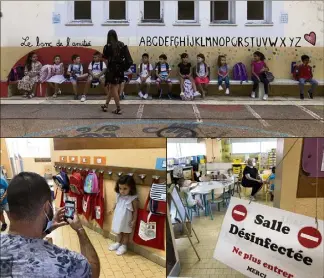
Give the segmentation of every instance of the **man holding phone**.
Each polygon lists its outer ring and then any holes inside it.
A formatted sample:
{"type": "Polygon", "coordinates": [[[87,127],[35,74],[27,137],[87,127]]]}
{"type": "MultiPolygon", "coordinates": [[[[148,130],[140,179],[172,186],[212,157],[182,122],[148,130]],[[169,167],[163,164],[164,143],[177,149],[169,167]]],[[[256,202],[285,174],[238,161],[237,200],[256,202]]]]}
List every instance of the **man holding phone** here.
{"type": "Polygon", "coordinates": [[[1,262],[0,267],[0,273],[5,277],[44,277],[44,275],[51,277],[70,277],[81,278],[92,277],[97,278],[100,274],[100,265],[98,256],[83,227],[76,213],[74,214],[73,219],[65,217],[65,208],[60,208],[54,215],[50,189],[45,179],[36,173],[26,172],[21,172],[12,179],[7,190],[7,195],[10,212],[9,217],[10,221],[9,234],[0,234],[0,243],[1,249],[0,258],[1,262]],[[69,224],[76,232],[79,239],[81,250],[81,254],[54,245],[42,239],[48,234],[60,227],[69,224]]]}

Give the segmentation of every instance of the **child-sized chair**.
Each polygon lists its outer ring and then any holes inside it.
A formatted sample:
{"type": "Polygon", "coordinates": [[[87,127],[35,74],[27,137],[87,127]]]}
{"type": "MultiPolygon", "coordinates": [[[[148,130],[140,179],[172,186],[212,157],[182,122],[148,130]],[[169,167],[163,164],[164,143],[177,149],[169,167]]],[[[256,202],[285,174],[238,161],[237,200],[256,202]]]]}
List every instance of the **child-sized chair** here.
{"type": "Polygon", "coordinates": [[[179,195],[180,197],[184,205],[184,206],[187,210],[190,220],[191,222],[192,220],[193,210],[198,216],[199,217],[200,217],[199,208],[197,204],[193,206],[189,206],[188,202],[187,200],[188,196],[186,192],[181,192],[180,190],[179,195]]]}

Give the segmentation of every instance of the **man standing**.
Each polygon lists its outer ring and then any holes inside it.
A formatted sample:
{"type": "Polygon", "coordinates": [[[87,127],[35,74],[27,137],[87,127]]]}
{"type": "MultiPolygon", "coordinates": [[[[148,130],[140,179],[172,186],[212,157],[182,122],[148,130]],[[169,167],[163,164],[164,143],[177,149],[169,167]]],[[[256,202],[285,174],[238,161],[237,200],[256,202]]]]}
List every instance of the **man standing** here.
{"type": "Polygon", "coordinates": [[[0,241],[1,250],[0,257],[1,262],[0,267],[1,277],[69,277],[82,278],[99,277],[100,273],[100,266],[99,259],[96,252],[79,220],[76,213],[73,220],[68,219],[68,223],[64,221],[65,208],[60,208],[54,215],[52,204],[51,191],[45,179],[36,173],[22,172],[11,180],[7,190],[7,195],[10,212],[9,216],[10,226],[8,234],[0,234],[0,241]],[[60,248],[42,239],[57,228],[69,224],[75,230],[80,242],[81,254],[66,249],[60,248]]]}
{"type": "Polygon", "coordinates": [[[7,225],[5,221],[4,215],[4,211],[6,211],[7,214],[9,210],[7,198],[7,192],[8,184],[4,176],[2,175],[1,174],[0,183],[0,216],[1,230],[2,232],[6,230],[7,229],[7,225]]]}

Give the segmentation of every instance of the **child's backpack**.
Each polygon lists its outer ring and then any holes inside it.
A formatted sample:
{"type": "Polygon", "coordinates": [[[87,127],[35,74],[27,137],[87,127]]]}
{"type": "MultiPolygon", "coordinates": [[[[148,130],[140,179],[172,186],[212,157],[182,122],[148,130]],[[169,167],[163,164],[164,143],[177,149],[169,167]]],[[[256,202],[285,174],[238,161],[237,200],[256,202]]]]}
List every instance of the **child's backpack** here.
{"type": "Polygon", "coordinates": [[[165,215],[166,213],[166,184],[155,184],[153,183],[150,190],[150,194],[149,209],[152,214],[165,215]]]}
{"type": "MultiPolygon", "coordinates": [[[[102,73],[103,69],[103,61],[100,61],[100,70],[102,73]]],[[[93,60],[91,64],[91,68],[93,71],[93,66],[95,62],[93,60]]]]}
{"type": "Polygon", "coordinates": [[[75,172],[71,175],[70,180],[70,189],[74,194],[81,195],[83,194],[83,186],[81,174],[79,172],[75,172]]]}
{"type": "Polygon", "coordinates": [[[182,100],[193,100],[194,96],[194,92],[191,81],[189,79],[185,79],[184,82],[184,94],[185,95],[181,96],[182,100]]]}
{"type": "Polygon", "coordinates": [[[291,69],[291,71],[293,79],[298,81],[299,79],[299,66],[295,63],[297,62],[292,62],[291,69]]]}
{"type": "Polygon", "coordinates": [[[96,173],[92,172],[87,175],[87,176],[84,183],[84,192],[87,193],[92,194],[96,194],[100,192],[99,187],[98,181],[98,177],[97,177],[96,173]]]}
{"type": "Polygon", "coordinates": [[[121,51],[122,57],[122,66],[124,71],[128,70],[133,64],[133,60],[130,53],[127,45],[124,45],[122,49],[122,53],[121,51]]]}
{"type": "Polygon", "coordinates": [[[69,178],[67,174],[63,171],[60,171],[60,173],[54,176],[53,175],[53,179],[56,185],[65,193],[69,192],[70,186],[69,178]]]}
{"type": "MultiPolygon", "coordinates": [[[[161,64],[159,61],[156,65],[157,70],[158,68],[158,73],[162,72],[161,71],[161,64]]],[[[169,65],[170,64],[166,63],[166,67],[167,73],[169,70],[169,65]]]]}
{"type": "Polygon", "coordinates": [[[42,83],[49,79],[53,76],[54,72],[53,71],[53,66],[51,65],[46,65],[42,66],[42,67],[40,71],[40,82],[42,83]]]}
{"type": "Polygon", "coordinates": [[[24,77],[24,66],[19,65],[15,67],[11,69],[11,70],[8,76],[7,83],[12,82],[20,80],[24,77]]]}
{"type": "MultiPolygon", "coordinates": [[[[64,76],[66,79],[70,79],[68,78],[72,77],[72,75],[68,75],[68,70],[71,65],[71,69],[73,64],[70,64],[66,66],[64,72],[64,76]]],[[[79,64],[78,66],[78,70],[80,73],[81,68],[81,64],[79,64]]]]}
{"type": "Polygon", "coordinates": [[[244,64],[240,62],[236,64],[235,64],[233,68],[233,79],[241,82],[241,85],[244,81],[248,82],[248,76],[246,68],[244,64]]]}

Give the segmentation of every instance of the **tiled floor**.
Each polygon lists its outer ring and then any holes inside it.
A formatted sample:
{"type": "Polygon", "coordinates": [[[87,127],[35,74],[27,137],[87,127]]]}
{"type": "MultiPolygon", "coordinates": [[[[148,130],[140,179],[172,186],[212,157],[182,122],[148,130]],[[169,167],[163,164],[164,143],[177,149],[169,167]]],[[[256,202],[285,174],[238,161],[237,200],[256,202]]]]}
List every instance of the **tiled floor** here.
{"type": "MultiPolygon", "coordinates": [[[[122,256],[117,256],[115,253],[108,250],[108,245],[112,243],[112,241],[93,231],[85,227],[87,233],[97,252],[101,265],[101,271],[100,278],[129,278],[134,277],[143,278],[147,277],[162,278],[166,278],[166,269],[150,261],[143,257],[131,252],[129,252],[122,256]]],[[[73,251],[80,252],[80,247],[78,238],[76,232],[69,226],[64,226],[56,230],[50,235],[53,240],[53,244],[73,251]]]]}
{"type": "MultiPolygon", "coordinates": [[[[216,244],[226,210],[224,207],[219,213],[216,206],[212,206],[213,212],[214,220],[211,220],[210,217],[201,216],[199,217],[193,216],[193,227],[200,241],[198,244],[193,235],[192,239],[201,259],[199,262],[197,257],[187,238],[178,239],[176,240],[177,248],[179,254],[181,267],[181,272],[180,277],[207,278],[243,278],[244,276],[235,270],[230,268],[224,264],[212,258],[216,244]]],[[[272,206],[272,204],[269,200],[267,203],[263,200],[258,199],[258,203],[272,206]]]]}

